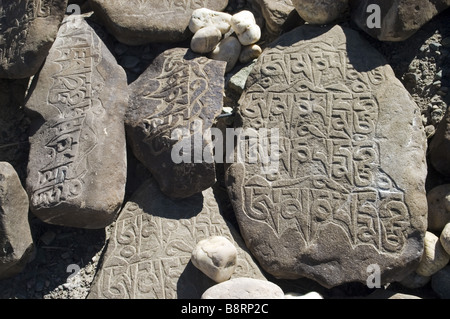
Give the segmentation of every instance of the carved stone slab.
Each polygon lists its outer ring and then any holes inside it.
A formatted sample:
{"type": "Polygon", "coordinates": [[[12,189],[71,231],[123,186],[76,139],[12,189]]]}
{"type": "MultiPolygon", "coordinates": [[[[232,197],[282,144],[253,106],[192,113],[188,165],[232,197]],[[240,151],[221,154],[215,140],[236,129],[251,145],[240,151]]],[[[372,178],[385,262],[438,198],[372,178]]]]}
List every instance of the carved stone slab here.
{"type": "Polygon", "coordinates": [[[68,0],[2,0],[0,3],[0,78],[6,78],[15,79],[26,78],[35,75],[44,61],[55,39],[58,29],[66,11],[68,0]]]}
{"type": "Polygon", "coordinates": [[[127,168],[125,131],[123,122],[128,99],[127,82],[125,73],[89,24],[81,18],[76,20],[68,18],[61,27],[56,40],[42,69],[33,85],[31,94],[26,104],[27,109],[40,115],[33,124],[36,128],[30,139],[31,148],[28,167],[27,190],[30,200],[32,211],[45,222],[66,226],[88,228],[102,228],[111,223],[120,208],[124,198],[127,168]]]}
{"type": "Polygon", "coordinates": [[[177,42],[185,40],[192,34],[188,28],[189,23],[193,10],[201,8],[207,8],[216,11],[221,11],[225,9],[228,4],[228,0],[89,0],[94,11],[104,23],[107,29],[121,42],[128,45],[141,45],[150,43],[169,42],[177,42]]]}
{"type": "Polygon", "coordinates": [[[265,278],[247,250],[239,236],[223,218],[213,192],[211,188],[187,199],[175,200],[163,195],[154,180],[147,180],[124,207],[117,220],[101,265],[92,285],[89,299],[199,299],[206,290],[216,284],[193,265],[190,260],[192,252],[199,241],[214,236],[222,236],[228,238],[237,248],[237,266],[232,278],[247,277],[264,280],[265,278]]]}
{"type": "Polygon", "coordinates": [[[244,129],[279,129],[278,171],[262,170],[260,161],[233,164],[227,172],[227,184],[242,234],[250,250],[268,272],[277,277],[288,279],[304,276],[317,281],[326,287],[357,281],[365,283],[369,275],[366,269],[373,263],[380,267],[382,281],[389,282],[410,272],[416,267],[422,253],[427,209],[424,184],[427,173],[425,161],[426,140],[419,116],[418,108],[382,57],[354,31],[337,26],[331,29],[302,26],[284,35],[262,54],[252,71],[240,102],[239,119],[244,129]]]}
{"type": "Polygon", "coordinates": [[[225,62],[212,60],[193,53],[189,50],[182,48],[168,49],[158,56],[150,67],[134,82],[130,86],[130,105],[126,117],[126,127],[131,147],[135,155],[150,171],[154,176],[165,194],[172,197],[185,198],[211,187],[216,182],[215,166],[209,141],[204,132],[212,127],[215,119],[221,112],[223,104],[225,62]]]}
{"type": "Polygon", "coordinates": [[[11,277],[21,272],[24,268],[32,255],[34,248],[34,244],[28,219],[29,211],[29,204],[26,192],[23,188],[18,176],[12,165],[7,162],[0,162],[0,280],[11,277]]]}

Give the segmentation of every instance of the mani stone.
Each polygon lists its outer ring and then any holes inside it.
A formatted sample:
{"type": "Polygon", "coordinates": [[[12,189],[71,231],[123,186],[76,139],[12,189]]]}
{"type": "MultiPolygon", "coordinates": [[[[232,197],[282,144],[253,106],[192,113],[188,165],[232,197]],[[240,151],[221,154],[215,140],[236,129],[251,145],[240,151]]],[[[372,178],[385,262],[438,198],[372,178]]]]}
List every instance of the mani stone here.
{"type": "Polygon", "coordinates": [[[130,94],[129,109],[126,116],[126,128],[131,148],[136,158],[144,164],[153,175],[166,195],[176,198],[185,198],[211,187],[216,181],[215,167],[212,144],[206,133],[212,126],[216,117],[221,113],[223,102],[225,63],[208,59],[184,48],[168,49],[158,56],[144,73],[134,82],[129,86],[130,94]]]}
{"type": "Polygon", "coordinates": [[[450,109],[447,110],[443,119],[438,125],[436,132],[430,143],[429,152],[429,157],[431,165],[441,174],[447,177],[450,177],[450,109]]]}
{"type": "Polygon", "coordinates": [[[95,13],[103,22],[110,33],[115,36],[118,41],[128,45],[141,45],[158,42],[178,42],[186,40],[192,34],[189,29],[189,24],[193,11],[200,8],[205,8],[217,11],[222,11],[228,6],[228,0],[121,0],[90,0],[91,6],[95,13]]]}
{"type": "Polygon", "coordinates": [[[0,3],[0,78],[20,79],[30,77],[36,74],[43,63],[55,39],[60,25],[64,17],[68,2],[68,0],[2,0],[0,3]]]}
{"type": "Polygon", "coordinates": [[[64,21],[60,29],[56,40],[43,67],[31,88],[31,94],[26,104],[27,109],[33,114],[39,115],[33,122],[33,129],[30,139],[31,146],[28,167],[27,189],[32,212],[43,221],[55,225],[93,229],[102,228],[112,223],[124,200],[127,168],[125,131],[123,122],[128,99],[126,74],[102,41],[87,22],[79,17],[75,20],[71,16],[64,21]]]}
{"type": "Polygon", "coordinates": [[[450,0],[398,0],[394,1],[378,0],[350,0],[353,22],[366,33],[375,38],[381,41],[404,41],[413,35],[424,25],[446,9],[450,7],[450,0]],[[379,10],[373,8],[374,5],[379,7],[379,10]],[[379,22],[378,26],[371,23],[379,22]]]}
{"type": "Polygon", "coordinates": [[[211,237],[220,236],[227,238],[237,249],[237,267],[231,278],[249,277],[261,280],[267,280],[246,249],[242,239],[221,215],[219,206],[212,188],[206,190],[187,199],[173,199],[164,195],[154,180],[146,180],[125,206],[114,226],[103,260],[96,275],[88,299],[199,299],[205,290],[216,284],[192,264],[191,255],[198,242],[211,237]]]}
{"type": "Polygon", "coordinates": [[[284,299],[284,292],[279,286],[272,282],[250,278],[240,277],[242,278],[235,278],[216,285],[205,291],[201,298],[202,299],[274,299],[284,299]]]}
{"type": "Polygon", "coordinates": [[[28,218],[29,214],[29,202],[26,192],[23,188],[18,176],[12,165],[6,162],[0,162],[0,280],[8,278],[16,275],[24,269],[34,250],[34,245],[28,218]]]}
{"type": "MultiPolygon", "coordinates": [[[[354,31],[339,26],[324,28],[306,25],[297,28],[282,36],[262,53],[250,75],[239,104],[236,129],[241,128],[241,140],[246,140],[253,149],[241,151],[241,159],[227,168],[226,181],[242,235],[250,250],[265,270],[278,278],[293,279],[304,277],[315,280],[327,288],[350,282],[366,283],[368,266],[375,264],[380,267],[382,282],[398,281],[416,268],[423,251],[423,238],[426,230],[427,206],[425,191],[426,167],[426,139],[419,115],[418,108],[382,56],[354,31]]],[[[247,147],[242,142],[238,150],[247,147]]]]}

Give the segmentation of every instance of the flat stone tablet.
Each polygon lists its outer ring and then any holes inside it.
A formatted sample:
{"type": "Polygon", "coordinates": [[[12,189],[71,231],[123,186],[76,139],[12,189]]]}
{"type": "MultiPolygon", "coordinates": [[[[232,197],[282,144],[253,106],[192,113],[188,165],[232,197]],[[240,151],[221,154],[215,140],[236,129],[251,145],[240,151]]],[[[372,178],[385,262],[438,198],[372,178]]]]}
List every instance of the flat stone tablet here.
{"type": "Polygon", "coordinates": [[[35,75],[43,63],[56,37],[57,32],[66,11],[68,0],[2,0],[0,3],[0,78],[20,79],[29,77],[35,75]]]}
{"type": "Polygon", "coordinates": [[[228,4],[228,0],[90,0],[90,3],[95,13],[104,23],[107,29],[121,42],[128,45],[141,45],[150,43],[169,42],[179,42],[185,40],[192,34],[188,28],[190,19],[193,11],[200,8],[207,8],[216,11],[221,11],[225,9],[228,4]]]}
{"type": "Polygon", "coordinates": [[[287,279],[309,277],[328,287],[356,281],[365,283],[371,273],[367,270],[380,269],[382,282],[391,282],[406,275],[416,267],[423,251],[423,238],[426,228],[427,203],[425,194],[426,164],[426,140],[418,108],[381,55],[359,36],[357,32],[337,26],[330,28],[302,26],[284,35],[260,56],[247,82],[246,88],[241,98],[238,119],[246,133],[252,130],[261,150],[265,144],[278,144],[269,167],[262,160],[250,161],[249,152],[242,162],[233,164],[227,172],[228,189],[242,234],[251,251],[263,268],[276,277],[287,279]],[[266,135],[269,130],[277,133],[266,135]]]}
{"type": "Polygon", "coordinates": [[[95,278],[88,299],[199,299],[206,290],[216,284],[192,264],[191,255],[199,241],[214,236],[224,236],[235,245],[237,250],[237,267],[231,278],[245,277],[266,280],[261,271],[248,252],[242,240],[233,228],[225,220],[220,213],[220,209],[212,189],[210,188],[201,193],[186,199],[174,200],[162,194],[155,180],[147,180],[124,207],[117,220],[101,265],[95,278]]]}
{"type": "Polygon", "coordinates": [[[215,165],[210,140],[205,132],[211,129],[217,116],[221,113],[223,104],[225,62],[212,60],[194,53],[186,48],[168,49],[158,56],[144,73],[134,82],[130,86],[130,105],[126,117],[126,128],[131,148],[134,154],[149,170],[158,182],[162,190],[166,195],[176,198],[185,198],[211,187],[216,182],[215,165]]]}
{"type": "Polygon", "coordinates": [[[31,147],[28,168],[27,188],[33,213],[46,222],[63,226],[89,228],[102,228],[110,224],[120,209],[124,198],[127,171],[125,131],[123,122],[128,100],[127,81],[125,73],[89,24],[81,18],[74,19],[68,18],[63,24],[43,68],[33,85],[31,94],[26,104],[27,109],[39,115],[34,121],[35,130],[30,139],[31,147]]]}

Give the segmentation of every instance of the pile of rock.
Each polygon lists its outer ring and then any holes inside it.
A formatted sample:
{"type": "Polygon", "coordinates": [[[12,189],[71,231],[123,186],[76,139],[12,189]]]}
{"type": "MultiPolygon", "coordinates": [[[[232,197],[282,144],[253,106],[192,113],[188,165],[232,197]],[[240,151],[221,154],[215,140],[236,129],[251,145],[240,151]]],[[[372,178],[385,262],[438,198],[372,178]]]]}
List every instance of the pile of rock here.
{"type": "Polygon", "coordinates": [[[216,12],[205,8],[194,10],[189,24],[189,28],[194,34],[190,46],[192,51],[203,54],[210,53],[209,57],[212,59],[227,62],[226,73],[230,72],[235,66],[238,61],[244,64],[258,58],[262,51],[261,47],[256,44],[261,39],[261,29],[257,24],[253,13],[247,10],[244,10],[232,16],[228,13],[216,12]]]}
{"type": "Polygon", "coordinates": [[[375,1],[252,0],[261,12],[247,8],[227,13],[228,1],[154,1],[88,0],[87,15],[64,15],[69,0],[26,1],[1,4],[0,78],[31,79],[24,105],[32,121],[29,135],[30,149],[25,188],[9,163],[0,163],[0,279],[17,275],[31,258],[34,245],[28,222],[28,211],[47,224],[87,229],[101,229],[114,226],[88,298],[322,298],[321,294],[291,295],[267,278],[292,281],[305,277],[328,289],[351,283],[367,284],[371,269],[377,269],[378,286],[399,283],[409,288],[422,287],[429,283],[441,298],[449,297],[450,225],[449,183],[426,192],[427,160],[443,176],[449,178],[450,114],[441,121],[427,153],[427,139],[418,107],[383,56],[358,34],[362,30],[381,40],[396,41],[408,38],[421,27],[404,22],[410,9],[427,12],[426,21],[450,6],[448,1],[404,1],[400,4],[375,1]],[[121,46],[151,45],[149,63],[136,80],[131,81],[114,55],[113,44],[119,42],[121,46]],[[230,83],[225,78],[234,70],[241,78],[232,101],[236,115],[232,124],[224,125],[219,119],[230,83]],[[213,187],[218,183],[219,170],[238,229],[225,217],[213,187]],[[146,170],[130,199],[126,195],[131,156],[146,170]],[[376,34],[367,24],[369,3],[382,8],[384,23],[376,34]],[[242,153],[239,144],[227,156],[241,159],[224,162],[223,147],[236,139],[250,148],[242,153]],[[288,31],[283,29],[293,12],[307,22],[288,31]],[[360,27],[359,31],[337,23],[347,16],[360,27]],[[264,43],[261,15],[274,42],[264,43]],[[254,61],[249,67],[238,71],[237,67],[254,61]],[[234,136],[223,133],[232,128],[234,136]]]}

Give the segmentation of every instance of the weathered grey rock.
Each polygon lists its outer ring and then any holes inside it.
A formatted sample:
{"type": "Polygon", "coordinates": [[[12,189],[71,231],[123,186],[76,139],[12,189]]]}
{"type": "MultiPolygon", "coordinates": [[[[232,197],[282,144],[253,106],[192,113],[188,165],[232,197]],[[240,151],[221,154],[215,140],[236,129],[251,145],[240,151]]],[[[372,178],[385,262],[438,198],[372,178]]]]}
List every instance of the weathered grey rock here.
{"type": "Polygon", "coordinates": [[[158,182],[163,192],[170,197],[185,198],[211,187],[216,181],[214,158],[210,140],[205,132],[211,128],[216,117],[221,113],[223,101],[225,63],[218,61],[214,61],[182,48],[176,48],[165,51],[157,57],[145,72],[134,82],[130,86],[130,105],[126,120],[126,127],[131,147],[135,155],[150,171],[158,182]]]}
{"type": "Polygon", "coordinates": [[[86,228],[103,228],[113,221],[124,200],[127,168],[125,132],[123,122],[128,100],[127,81],[124,70],[118,65],[114,57],[89,24],[83,19],[74,20],[70,17],[65,19],[60,29],[56,40],[38,77],[35,78],[26,106],[29,111],[39,115],[34,121],[34,129],[30,138],[31,147],[28,167],[27,188],[32,212],[45,222],[64,226],[86,228]]]}
{"type": "Polygon", "coordinates": [[[243,64],[245,64],[252,61],[252,60],[256,59],[262,54],[262,50],[260,46],[255,44],[247,46],[244,46],[242,49],[239,58],[239,62],[243,64]]]}
{"type": "Polygon", "coordinates": [[[205,8],[201,8],[193,11],[189,24],[189,28],[191,32],[195,34],[195,33],[201,29],[209,26],[213,26],[220,30],[222,34],[226,34],[230,30],[231,26],[230,21],[231,23],[231,15],[224,12],[220,12],[212,10],[205,8]]]}
{"type": "Polygon", "coordinates": [[[407,39],[417,32],[421,27],[441,12],[450,6],[450,0],[397,0],[393,1],[379,0],[351,0],[350,2],[352,13],[352,19],[358,27],[373,37],[383,41],[403,41],[407,39]],[[370,5],[376,5],[380,8],[379,12],[369,8],[370,5]],[[377,22],[374,18],[379,13],[378,19],[380,26],[373,26],[372,23],[377,22]]]}
{"type": "Polygon", "coordinates": [[[233,36],[229,36],[221,41],[211,53],[209,57],[214,60],[226,62],[226,68],[225,73],[230,72],[236,65],[239,59],[242,47],[238,39],[233,36]]]}
{"type": "Polygon", "coordinates": [[[441,232],[444,228],[446,224],[450,222],[450,184],[443,184],[433,188],[429,191],[427,195],[428,209],[428,230],[436,232],[441,232]]]}
{"type": "Polygon", "coordinates": [[[431,281],[431,286],[434,292],[442,299],[450,299],[450,266],[446,266],[433,275],[431,281]]]}
{"type": "Polygon", "coordinates": [[[208,53],[214,50],[214,49],[222,39],[222,34],[220,30],[214,26],[209,26],[201,29],[196,32],[192,38],[190,46],[191,50],[197,53],[208,53]]]}
{"type": "Polygon", "coordinates": [[[284,292],[277,284],[268,281],[250,278],[241,277],[232,279],[214,286],[205,291],[201,297],[201,299],[284,299],[284,292]]]}
{"type": "Polygon", "coordinates": [[[265,20],[265,24],[268,31],[273,34],[280,34],[291,15],[295,8],[291,0],[255,0],[254,2],[258,4],[261,9],[262,14],[265,20]]]}
{"type": "Polygon", "coordinates": [[[217,11],[221,11],[225,9],[228,4],[228,0],[200,0],[196,1],[192,0],[183,1],[171,0],[166,1],[154,0],[90,0],[91,5],[95,13],[103,22],[108,30],[112,34],[121,42],[128,45],[140,45],[158,42],[177,42],[185,40],[192,35],[188,27],[193,11],[200,8],[205,8],[217,11]]]}
{"type": "Polygon", "coordinates": [[[334,22],[339,18],[341,18],[349,6],[349,0],[323,0],[319,1],[315,0],[292,0],[293,5],[302,19],[311,24],[318,24],[316,25],[328,24],[334,22]]]}
{"type": "Polygon", "coordinates": [[[440,241],[441,244],[445,251],[450,255],[450,221],[444,228],[439,237],[440,241]]]}
{"type": "Polygon", "coordinates": [[[380,268],[383,283],[399,280],[417,267],[423,251],[423,239],[426,229],[427,207],[425,191],[426,169],[426,139],[417,106],[381,55],[359,36],[357,32],[339,26],[324,28],[304,25],[282,36],[262,53],[250,75],[240,101],[236,122],[248,138],[258,145],[259,153],[252,157],[245,152],[242,161],[229,166],[226,176],[228,189],[242,234],[249,248],[265,270],[278,278],[290,279],[306,277],[317,281],[327,288],[347,282],[367,282],[369,265],[377,264],[380,268]]]}
{"type": "Polygon", "coordinates": [[[435,134],[430,142],[429,153],[430,164],[441,174],[445,176],[450,177],[450,111],[448,108],[441,122],[439,123],[435,134]]]}
{"type": "Polygon", "coordinates": [[[14,276],[23,271],[34,250],[34,245],[28,218],[29,208],[29,203],[27,195],[13,166],[6,162],[0,162],[0,280],[14,276]]]}
{"type": "Polygon", "coordinates": [[[412,272],[400,281],[399,283],[403,286],[410,289],[415,289],[423,287],[430,282],[431,278],[431,276],[422,276],[416,273],[417,272],[412,272]]]}
{"type": "Polygon", "coordinates": [[[17,0],[13,1],[0,1],[0,78],[20,79],[30,77],[36,74],[43,63],[55,39],[59,27],[64,17],[68,2],[68,0],[57,0],[53,1],[43,0],[17,0]]]}
{"type": "Polygon", "coordinates": [[[245,88],[245,85],[250,73],[253,69],[256,62],[256,60],[255,60],[251,63],[250,63],[241,69],[235,74],[232,76],[227,84],[227,88],[232,91],[232,92],[238,96],[241,96],[245,88]]]}
{"type": "Polygon", "coordinates": [[[238,37],[239,41],[242,45],[247,46],[255,43],[259,41],[261,37],[261,30],[259,26],[256,22],[255,18],[252,12],[247,10],[243,10],[233,15],[230,22],[232,28],[238,37]]]}
{"type": "Polygon", "coordinates": [[[195,267],[190,261],[192,252],[199,241],[214,236],[224,236],[237,247],[237,266],[232,278],[244,276],[264,280],[264,276],[246,249],[242,240],[233,228],[224,219],[220,213],[220,208],[211,189],[186,199],[174,200],[162,194],[156,182],[149,180],[133,195],[120,214],[114,228],[102,262],[96,275],[88,299],[175,299],[199,299],[204,291],[216,283],[195,267]]]}
{"type": "Polygon", "coordinates": [[[424,252],[417,269],[416,270],[417,274],[424,276],[431,276],[443,268],[449,263],[450,259],[450,255],[446,252],[441,244],[438,236],[431,232],[427,231],[425,236],[424,245],[424,252]]]}
{"type": "Polygon", "coordinates": [[[191,261],[200,270],[210,278],[219,283],[230,279],[236,267],[237,257],[237,249],[228,239],[222,236],[216,236],[204,239],[198,242],[192,253],[191,261]]]}

